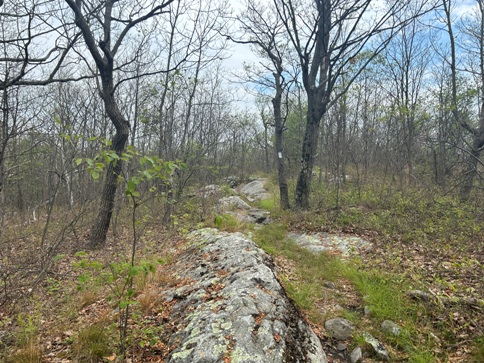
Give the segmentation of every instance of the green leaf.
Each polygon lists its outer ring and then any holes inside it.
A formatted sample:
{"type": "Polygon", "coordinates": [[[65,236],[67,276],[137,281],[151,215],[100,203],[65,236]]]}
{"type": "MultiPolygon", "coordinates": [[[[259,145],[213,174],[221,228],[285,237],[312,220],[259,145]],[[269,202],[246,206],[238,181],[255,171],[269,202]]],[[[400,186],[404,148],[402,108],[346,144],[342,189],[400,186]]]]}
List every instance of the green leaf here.
{"type": "Polygon", "coordinates": [[[55,256],[54,256],[53,260],[56,261],[58,261],[66,257],[68,255],[64,254],[59,254],[55,256]]]}
{"type": "Polygon", "coordinates": [[[89,275],[87,274],[83,274],[79,276],[78,277],[78,281],[80,284],[84,284],[88,282],[89,282],[89,275]]]}
{"type": "Polygon", "coordinates": [[[143,174],[143,176],[146,180],[150,180],[155,176],[151,173],[149,172],[151,171],[146,170],[144,170],[142,176],[143,174]]]}
{"type": "Polygon", "coordinates": [[[79,158],[75,159],[75,163],[78,167],[81,163],[82,165],[83,160],[82,158],[79,158]]]}

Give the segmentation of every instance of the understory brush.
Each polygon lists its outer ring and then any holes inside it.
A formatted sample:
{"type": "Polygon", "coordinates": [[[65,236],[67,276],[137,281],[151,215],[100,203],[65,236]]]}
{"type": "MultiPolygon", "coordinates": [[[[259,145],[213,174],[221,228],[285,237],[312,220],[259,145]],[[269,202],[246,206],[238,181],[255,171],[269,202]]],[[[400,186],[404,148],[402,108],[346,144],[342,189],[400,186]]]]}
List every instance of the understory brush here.
{"type": "Polygon", "coordinates": [[[322,326],[329,317],[343,316],[353,321],[358,328],[353,337],[356,343],[364,330],[369,332],[390,347],[391,353],[396,359],[412,362],[440,362],[463,356],[476,362],[484,361],[482,331],[484,320],[480,305],[474,306],[459,302],[468,299],[481,299],[483,295],[482,277],[484,273],[483,261],[484,235],[483,213],[470,204],[464,204],[451,196],[443,196],[437,191],[414,187],[399,190],[390,185],[379,184],[359,186],[351,181],[337,186],[325,184],[314,188],[311,200],[321,202],[309,211],[279,211],[277,222],[254,231],[256,242],[273,257],[281,270],[280,278],[290,296],[314,325],[322,326]],[[286,239],[287,232],[310,233],[323,232],[339,234],[356,234],[371,242],[374,247],[368,254],[349,260],[325,254],[313,254],[286,239]],[[395,321],[401,328],[400,334],[396,336],[382,332],[380,325],[385,320],[395,321]],[[405,293],[412,290],[425,291],[436,298],[430,301],[419,301],[411,298],[405,293]],[[454,299],[455,303],[443,305],[438,296],[454,299]],[[325,288],[334,284],[337,288],[325,288]],[[342,305],[343,310],[333,307],[342,305]]]}

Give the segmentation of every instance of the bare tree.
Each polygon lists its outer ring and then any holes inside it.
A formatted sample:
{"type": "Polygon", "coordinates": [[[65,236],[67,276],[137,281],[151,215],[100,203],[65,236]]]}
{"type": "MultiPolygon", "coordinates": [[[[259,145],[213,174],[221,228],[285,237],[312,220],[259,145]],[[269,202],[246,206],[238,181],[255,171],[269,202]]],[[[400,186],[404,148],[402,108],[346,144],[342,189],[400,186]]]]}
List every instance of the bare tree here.
{"type": "Polygon", "coordinates": [[[421,112],[421,94],[424,87],[424,76],[431,61],[429,35],[415,18],[397,34],[383,53],[388,65],[386,74],[389,74],[390,85],[388,94],[393,102],[392,107],[401,126],[401,139],[403,143],[400,167],[402,172],[405,168],[405,173],[400,172],[401,179],[406,174],[412,178],[414,173],[415,150],[421,112]]]}
{"type": "MultiPolygon", "coordinates": [[[[274,4],[285,25],[292,46],[297,54],[301,70],[303,86],[307,96],[308,107],[306,115],[306,129],[302,147],[301,165],[296,188],[296,208],[308,208],[311,178],[317,149],[320,123],[328,108],[338,100],[370,61],[382,51],[396,32],[405,25],[406,21],[398,21],[394,16],[406,8],[408,2],[388,1],[384,10],[375,9],[371,0],[348,1],[344,0],[333,1],[327,0],[299,1],[288,1],[274,0],[274,4]],[[373,56],[368,58],[352,78],[347,80],[346,85],[337,95],[331,96],[337,80],[345,73],[346,67],[365,49],[371,49],[373,56]],[[370,44],[377,34],[386,34],[382,41],[370,44]]],[[[412,16],[412,18],[423,12],[427,1],[421,1],[412,16]]]]}
{"type": "MultiPolygon", "coordinates": [[[[130,123],[120,111],[116,97],[116,71],[122,68],[122,64],[117,64],[116,60],[123,59],[120,55],[127,37],[130,32],[139,28],[150,20],[166,12],[168,7],[174,0],[147,3],[143,2],[124,2],[113,0],[108,0],[97,3],[91,3],[80,0],[65,0],[75,17],[75,23],[80,30],[86,47],[93,59],[100,79],[100,94],[103,100],[106,112],[116,131],[111,143],[112,150],[116,153],[117,157],[107,166],[105,182],[101,196],[99,212],[91,231],[89,248],[98,248],[104,245],[109,227],[113,209],[118,180],[122,167],[122,156],[128,140],[130,129],[130,123]]],[[[129,60],[124,64],[130,64],[129,60]]]]}
{"type": "Polygon", "coordinates": [[[464,179],[460,189],[460,196],[463,201],[467,201],[473,188],[473,182],[477,174],[478,166],[483,163],[479,160],[484,145],[484,0],[477,0],[478,8],[474,23],[469,24],[464,30],[467,35],[476,45],[470,48],[462,48],[469,53],[474,53],[477,57],[477,63],[475,67],[471,67],[468,71],[476,77],[478,85],[479,95],[478,107],[479,109],[477,126],[473,126],[460,111],[458,105],[458,76],[457,55],[455,35],[453,27],[452,10],[452,0],[442,0],[446,26],[450,44],[451,54],[450,66],[452,85],[452,108],[454,120],[457,123],[470,134],[472,139],[468,148],[468,155],[466,164],[463,170],[464,179]]]}
{"type": "Polygon", "coordinates": [[[287,100],[291,85],[297,79],[297,72],[292,63],[291,49],[287,46],[288,40],[284,27],[283,20],[274,8],[267,7],[252,0],[246,0],[245,9],[237,18],[242,34],[237,37],[230,37],[235,43],[250,44],[254,46],[254,52],[266,60],[260,63],[260,68],[246,67],[246,77],[248,81],[256,84],[258,88],[262,88],[263,95],[269,89],[273,92],[272,101],[275,136],[275,156],[278,172],[278,181],[280,196],[280,205],[282,209],[290,209],[286,170],[284,161],[285,155],[283,148],[283,136],[288,109],[287,100]]]}
{"type": "Polygon", "coordinates": [[[44,85],[54,82],[65,82],[75,79],[71,77],[59,78],[57,76],[61,67],[78,36],[73,33],[71,42],[65,42],[65,37],[61,34],[63,29],[62,25],[50,25],[44,20],[55,17],[48,10],[53,1],[49,0],[31,0],[27,1],[9,1],[0,8],[0,28],[0,94],[1,113],[0,120],[0,217],[4,214],[3,195],[5,177],[5,160],[9,142],[14,138],[26,131],[17,123],[18,119],[15,114],[15,100],[19,91],[18,86],[29,86],[44,85]],[[37,47],[39,43],[44,43],[44,47],[37,47]]]}

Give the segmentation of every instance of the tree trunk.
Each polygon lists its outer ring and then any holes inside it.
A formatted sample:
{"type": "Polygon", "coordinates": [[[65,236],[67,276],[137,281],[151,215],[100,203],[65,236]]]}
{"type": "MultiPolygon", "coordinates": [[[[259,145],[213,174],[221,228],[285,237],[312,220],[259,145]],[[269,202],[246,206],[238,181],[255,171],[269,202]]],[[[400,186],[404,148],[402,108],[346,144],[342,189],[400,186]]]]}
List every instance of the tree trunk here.
{"type": "Polygon", "coordinates": [[[320,110],[321,105],[318,106],[316,95],[312,95],[308,94],[308,108],[305,133],[302,148],[301,166],[297,181],[296,190],[296,196],[295,203],[297,208],[308,209],[310,205],[309,200],[310,189],[315,155],[317,154],[319,130],[321,117],[324,113],[324,110],[320,110]]]}
{"type": "Polygon", "coordinates": [[[272,101],[274,114],[275,134],[275,143],[276,161],[278,169],[278,180],[280,195],[280,207],[284,210],[290,209],[290,205],[288,193],[288,188],[286,178],[286,174],[284,162],[283,143],[284,122],[283,121],[281,111],[283,88],[282,90],[281,78],[282,68],[279,67],[279,72],[275,73],[274,74],[276,86],[276,93],[272,101]]]}
{"type": "Polygon", "coordinates": [[[118,179],[121,174],[122,168],[122,164],[121,157],[125,149],[129,135],[129,123],[120,112],[115,101],[113,91],[109,84],[105,85],[103,79],[103,90],[102,94],[105,106],[106,112],[111,121],[115,127],[116,131],[112,141],[112,148],[120,158],[119,160],[111,163],[107,166],[105,183],[102,191],[99,211],[97,217],[91,230],[89,245],[89,249],[98,249],[104,246],[109,228],[114,206],[114,202],[118,183],[118,179]]]}

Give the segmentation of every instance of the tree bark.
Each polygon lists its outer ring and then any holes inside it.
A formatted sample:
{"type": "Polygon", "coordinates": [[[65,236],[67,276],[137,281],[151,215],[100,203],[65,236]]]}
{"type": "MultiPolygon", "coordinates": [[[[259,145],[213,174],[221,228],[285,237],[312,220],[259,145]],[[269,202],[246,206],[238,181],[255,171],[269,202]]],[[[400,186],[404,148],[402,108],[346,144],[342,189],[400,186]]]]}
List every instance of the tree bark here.
{"type": "Polygon", "coordinates": [[[276,161],[278,169],[278,182],[280,194],[280,207],[284,210],[290,209],[290,203],[288,193],[288,187],[286,179],[286,174],[284,161],[283,142],[284,123],[281,112],[283,88],[282,87],[281,80],[282,68],[280,67],[279,71],[274,73],[276,89],[276,94],[272,100],[274,116],[275,134],[275,143],[276,161]]]}
{"type": "MultiPolygon", "coordinates": [[[[297,28],[293,22],[293,30],[296,36],[296,47],[299,55],[302,74],[303,85],[307,96],[308,108],[306,118],[306,125],[301,156],[301,166],[297,181],[296,189],[295,202],[296,208],[305,209],[310,209],[309,196],[315,157],[318,149],[318,142],[320,123],[326,111],[332,84],[329,79],[330,61],[330,48],[329,48],[331,24],[331,2],[327,0],[316,0],[318,16],[315,34],[314,54],[310,58],[306,48],[303,52],[297,31],[297,28]]],[[[295,21],[293,12],[292,21],[295,21]]]]}
{"type": "Polygon", "coordinates": [[[111,27],[112,19],[111,15],[115,1],[113,0],[107,1],[104,6],[103,39],[96,44],[95,37],[89,24],[82,12],[81,1],[65,0],[75,14],[75,20],[76,24],[81,31],[86,45],[96,64],[101,80],[101,88],[100,92],[104,103],[106,113],[114,126],[116,131],[112,141],[112,148],[119,157],[119,160],[109,163],[107,167],[105,183],[101,195],[99,211],[92,228],[88,247],[91,249],[96,249],[104,246],[111,219],[118,182],[118,178],[121,174],[122,166],[121,156],[124,151],[128,140],[130,125],[118,108],[115,98],[115,91],[113,75],[114,73],[114,58],[118,47],[121,43],[122,38],[118,39],[115,45],[111,48],[111,27]]]}
{"type": "MultiPolygon", "coordinates": [[[[115,197],[118,183],[118,179],[122,170],[122,163],[121,159],[111,163],[107,166],[105,183],[101,194],[99,211],[92,228],[88,248],[93,249],[101,248],[104,246],[109,228],[114,206],[115,197]]],[[[105,96],[103,91],[103,97],[105,108],[109,118],[115,126],[116,132],[112,141],[112,148],[120,158],[125,149],[129,135],[129,123],[124,117],[119,110],[113,96],[109,95],[105,96]]]]}
{"type": "Polygon", "coordinates": [[[309,198],[315,155],[317,154],[319,130],[321,119],[324,113],[322,105],[318,105],[317,95],[312,95],[308,94],[308,108],[306,118],[306,128],[302,147],[301,166],[297,181],[295,202],[297,208],[306,209],[310,208],[309,198]]]}

